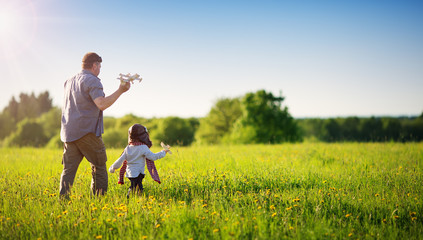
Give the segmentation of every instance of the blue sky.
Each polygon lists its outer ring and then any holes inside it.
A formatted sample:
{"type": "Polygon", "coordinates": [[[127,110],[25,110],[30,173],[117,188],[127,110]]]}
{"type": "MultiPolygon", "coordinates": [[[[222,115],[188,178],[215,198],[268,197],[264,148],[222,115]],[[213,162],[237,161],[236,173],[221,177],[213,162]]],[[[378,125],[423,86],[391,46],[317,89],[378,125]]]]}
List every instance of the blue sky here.
{"type": "Polygon", "coordinates": [[[262,89],[278,94],[281,90],[291,114],[295,117],[375,116],[420,115],[423,110],[423,3],[419,1],[186,1],[124,1],[0,0],[0,73],[2,77],[0,85],[0,110],[7,105],[12,96],[18,97],[21,92],[38,94],[43,91],[49,91],[55,105],[61,107],[64,81],[80,70],[82,55],[92,50],[104,58],[100,75],[107,96],[115,91],[119,83],[116,79],[120,73],[139,73],[144,79],[142,83],[136,83],[111,107],[105,111],[105,115],[120,117],[129,113],[145,117],[179,116],[184,117],[201,117],[206,115],[217,99],[224,97],[236,97],[262,89]]]}

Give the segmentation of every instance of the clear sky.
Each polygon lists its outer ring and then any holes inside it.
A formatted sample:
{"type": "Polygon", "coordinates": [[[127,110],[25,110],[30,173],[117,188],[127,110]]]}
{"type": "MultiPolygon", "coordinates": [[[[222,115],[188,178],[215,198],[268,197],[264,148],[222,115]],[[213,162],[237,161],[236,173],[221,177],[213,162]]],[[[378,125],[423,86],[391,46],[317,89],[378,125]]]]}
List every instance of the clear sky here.
{"type": "Polygon", "coordinates": [[[138,73],[145,79],[140,83],[136,83],[111,107],[105,111],[105,115],[119,117],[129,113],[144,117],[178,116],[183,117],[201,117],[206,115],[217,99],[224,97],[236,97],[262,89],[285,97],[284,103],[294,117],[376,116],[419,115],[423,112],[423,1],[363,1],[313,0],[307,1],[259,0],[255,1],[157,0],[122,1],[110,0],[0,0],[0,110],[4,108],[12,97],[18,98],[20,92],[38,94],[47,90],[53,99],[53,104],[60,107],[62,103],[64,81],[81,70],[81,58],[86,52],[95,51],[103,58],[102,71],[100,75],[106,96],[117,90],[119,73],[138,73]]]}

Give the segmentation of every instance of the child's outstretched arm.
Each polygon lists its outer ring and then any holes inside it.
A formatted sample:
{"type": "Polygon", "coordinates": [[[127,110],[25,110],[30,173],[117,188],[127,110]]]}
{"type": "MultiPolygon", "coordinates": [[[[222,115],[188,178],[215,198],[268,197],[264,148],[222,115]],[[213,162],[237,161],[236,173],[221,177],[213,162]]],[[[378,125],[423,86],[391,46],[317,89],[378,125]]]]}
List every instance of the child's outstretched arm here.
{"type": "Polygon", "coordinates": [[[163,150],[157,153],[155,153],[151,152],[151,151],[148,147],[144,145],[145,147],[145,152],[144,154],[147,159],[154,161],[159,159],[165,157],[165,156],[167,152],[166,150],[163,150]]]}

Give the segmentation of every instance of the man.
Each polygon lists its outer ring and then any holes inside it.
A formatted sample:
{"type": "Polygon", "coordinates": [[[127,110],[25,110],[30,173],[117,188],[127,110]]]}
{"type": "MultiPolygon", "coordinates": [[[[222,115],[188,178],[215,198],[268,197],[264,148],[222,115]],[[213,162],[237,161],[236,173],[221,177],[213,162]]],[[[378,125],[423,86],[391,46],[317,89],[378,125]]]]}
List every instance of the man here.
{"type": "Polygon", "coordinates": [[[103,111],[112,105],[124,92],[128,91],[130,87],[130,82],[122,85],[112,94],[106,97],[104,93],[102,83],[98,77],[101,68],[102,58],[95,53],[89,52],[83,57],[82,64],[82,71],[77,74],[66,81],[64,85],[64,101],[62,110],[61,131],[61,139],[64,143],[64,149],[62,161],[63,167],[60,183],[60,197],[69,197],[70,189],[73,184],[78,167],[84,156],[90,162],[92,170],[91,190],[94,195],[106,193],[108,186],[108,177],[106,164],[107,158],[104,144],[101,137],[103,131],[103,111]]]}

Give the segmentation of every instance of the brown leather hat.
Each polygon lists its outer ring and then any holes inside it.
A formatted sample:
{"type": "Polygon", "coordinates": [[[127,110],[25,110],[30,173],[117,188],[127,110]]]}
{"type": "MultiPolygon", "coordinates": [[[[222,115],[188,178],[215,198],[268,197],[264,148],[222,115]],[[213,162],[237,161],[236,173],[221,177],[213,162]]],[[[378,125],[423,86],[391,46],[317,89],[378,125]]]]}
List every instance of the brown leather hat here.
{"type": "Polygon", "coordinates": [[[140,124],[133,124],[128,130],[128,142],[141,142],[145,144],[149,147],[153,146],[152,145],[152,143],[149,137],[149,135],[146,127],[140,124]]]}

